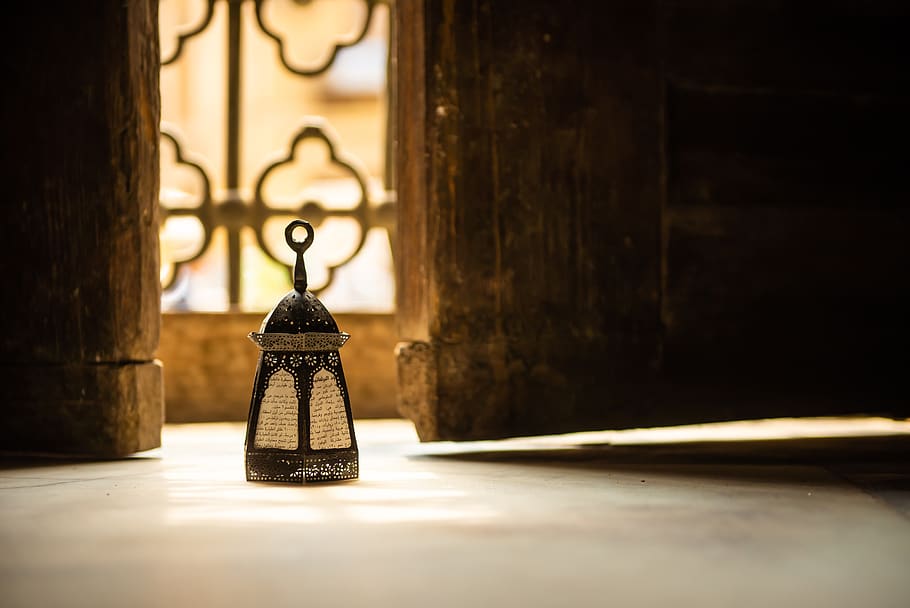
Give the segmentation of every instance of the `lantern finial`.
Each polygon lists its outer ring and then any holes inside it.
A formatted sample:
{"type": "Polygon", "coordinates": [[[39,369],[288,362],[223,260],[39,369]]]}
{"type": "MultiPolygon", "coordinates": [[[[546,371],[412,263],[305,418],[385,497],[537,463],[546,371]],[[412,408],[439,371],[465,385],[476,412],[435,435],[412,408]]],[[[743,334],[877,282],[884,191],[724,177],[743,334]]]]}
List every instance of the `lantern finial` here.
{"type": "Polygon", "coordinates": [[[286,227],[285,234],[287,244],[297,255],[294,270],[294,290],[301,294],[306,292],[307,288],[307,277],[303,254],[311,245],[314,239],[314,231],[312,226],[309,222],[302,220],[294,220],[286,227]],[[307,235],[304,241],[296,241],[293,237],[293,232],[297,227],[302,227],[306,230],[307,235]]]}

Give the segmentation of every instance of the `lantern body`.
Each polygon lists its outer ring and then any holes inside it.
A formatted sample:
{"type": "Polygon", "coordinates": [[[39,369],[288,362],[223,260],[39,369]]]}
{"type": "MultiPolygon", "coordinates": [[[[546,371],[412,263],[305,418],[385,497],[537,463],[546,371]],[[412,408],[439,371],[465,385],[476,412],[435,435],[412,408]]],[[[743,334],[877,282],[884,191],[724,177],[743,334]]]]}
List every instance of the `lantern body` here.
{"type": "MultiPolygon", "coordinates": [[[[339,351],[350,335],[339,332],[336,322],[318,299],[295,281],[295,290],[288,293],[265,318],[259,331],[248,336],[259,347],[260,353],[252,393],[245,446],[246,480],[296,483],[353,479],[358,477],[358,453],[349,398],[339,351]]],[[[291,239],[289,226],[288,241],[295,244],[291,239]]]]}

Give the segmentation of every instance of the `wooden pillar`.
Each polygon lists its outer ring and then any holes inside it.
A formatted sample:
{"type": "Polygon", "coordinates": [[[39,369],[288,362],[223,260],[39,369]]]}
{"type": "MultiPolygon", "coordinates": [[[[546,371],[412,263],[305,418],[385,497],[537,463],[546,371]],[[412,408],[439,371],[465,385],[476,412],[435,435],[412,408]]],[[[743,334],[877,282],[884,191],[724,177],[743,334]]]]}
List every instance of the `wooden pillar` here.
{"type": "Polygon", "coordinates": [[[158,190],[159,62],[157,0],[20,5],[3,27],[2,60],[6,88],[3,98],[3,171],[2,195],[3,233],[0,244],[3,282],[0,327],[0,446],[1,450],[118,456],[159,446],[163,411],[161,367],[154,359],[160,323],[160,304],[157,199],[158,190]]]}
{"type": "Polygon", "coordinates": [[[403,0],[397,3],[398,50],[399,332],[398,360],[402,412],[415,421],[421,439],[471,439],[598,428],[622,405],[622,390],[647,382],[658,361],[660,202],[660,86],[657,70],[656,20],[651,2],[586,2],[558,10],[548,1],[458,3],[453,0],[403,0]]]}
{"type": "Polygon", "coordinates": [[[904,319],[910,295],[904,276],[908,260],[908,182],[901,158],[909,136],[906,15],[891,2],[872,2],[866,11],[810,0],[785,5],[741,1],[730,3],[611,0],[577,2],[563,9],[543,0],[525,2],[398,0],[398,14],[399,366],[402,412],[415,421],[421,439],[473,439],[602,428],[623,428],[764,417],[857,414],[906,416],[909,402],[902,350],[909,340],[904,319]]]}

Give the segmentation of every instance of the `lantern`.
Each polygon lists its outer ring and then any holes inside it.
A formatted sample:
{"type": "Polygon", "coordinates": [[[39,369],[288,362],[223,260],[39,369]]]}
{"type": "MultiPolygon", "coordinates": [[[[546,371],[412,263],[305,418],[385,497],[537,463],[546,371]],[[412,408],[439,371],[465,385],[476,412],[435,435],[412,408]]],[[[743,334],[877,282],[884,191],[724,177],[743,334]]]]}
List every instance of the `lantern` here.
{"type": "Polygon", "coordinates": [[[264,319],[259,332],[250,333],[249,337],[260,349],[249,414],[245,446],[247,480],[297,483],[353,479],[358,477],[358,453],[348,393],[339,352],[350,335],[339,332],[336,322],[320,301],[308,290],[303,254],[313,242],[314,232],[309,222],[294,220],[285,229],[286,242],[297,253],[294,271],[294,287],[264,319]],[[303,242],[293,240],[293,231],[299,227],[305,228],[307,235],[303,242]]]}

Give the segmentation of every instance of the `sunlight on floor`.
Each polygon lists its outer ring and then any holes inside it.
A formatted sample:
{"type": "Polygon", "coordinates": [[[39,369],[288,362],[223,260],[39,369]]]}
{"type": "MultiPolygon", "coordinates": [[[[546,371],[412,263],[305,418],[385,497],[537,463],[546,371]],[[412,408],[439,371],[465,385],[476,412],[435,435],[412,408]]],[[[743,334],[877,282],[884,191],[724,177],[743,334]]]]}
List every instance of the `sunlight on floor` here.
{"type": "Polygon", "coordinates": [[[845,417],[787,418],[709,423],[679,426],[611,431],[580,432],[557,435],[459,443],[447,442],[425,444],[430,451],[458,449],[473,450],[501,450],[539,448],[582,448],[588,445],[634,445],[771,440],[836,437],[863,437],[910,434],[910,420],[896,420],[874,417],[845,417]]]}
{"type": "Polygon", "coordinates": [[[706,607],[792,605],[852,608],[859,605],[904,606],[910,590],[906,569],[910,556],[910,423],[860,418],[760,421],[659,429],[588,433],[482,442],[420,444],[408,421],[356,421],[361,467],[360,480],[326,484],[289,485],[245,482],[242,424],[166,425],[161,449],[117,461],[7,462],[0,472],[0,585],[10,606],[232,606],[267,605],[450,607],[475,606],[478,596],[497,606],[601,605],[606,597],[614,605],[706,607]]]}
{"type": "Polygon", "coordinates": [[[160,455],[169,465],[163,475],[168,483],[168,521],[175,525],[222,521],[234,525],[246,522],[265,522],[310,523],[355,521],[373,523],[488,519],[496,514],[465,502],[465,492],[448,487],[436,474],[398,460],[390,467],[388,446],[418,445],[412,426],[402,421],[357,422],[361,454],[361,477],[355,482],[309,485],[304,499],[299,485],[245,483],[243,463],[243,426],[239,424],[211,424],[169,425],[165,427],[160,455]]]}
{"type": "Polygon", "coordinates": [[[302,496],[299,486],[245,482],[243,463],[243,425],[237,423],[169,425],[164,428],[164,447],[157,452],[168,464],[164,471],[168,495],[167,522],[177,525],[219,521],[235,525],[254,522],[318,523],[346,521],[372,523],[438,521],[485,522],[500,515],[495,510],[473,502],[465,490],[454,488],[438,474],[421,468],[423,461],[400,456],[455,455],[461,453],[502,453],[541,450],[582,450],[588,446],[623,446],[832,437],[861,437],[910,434],[910,422],[860,417],[761,420],[695,425],[667,428],[590,432],[495,441],[419,443],[410,422],[398,420],[356,422],[361,452],[361,477],[357,482],[310,485],[302,496]]]}
{"type": "Polygon", "coordinates": [[[910,422],[879,418],[857,417],[840,417],[820,418],[789,418],[724,422],[649,429],[637,429],[610,432],[582,433],[572,435],[573,440],[579,443],[599,443],[606,437],[608,442],[614,444],[640,444],[674,442],[707,441],[762,440],[821,437],[871,436],[910,433],[910,422]]]}

